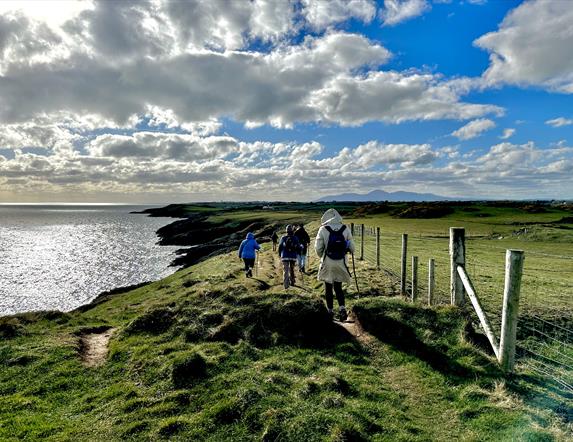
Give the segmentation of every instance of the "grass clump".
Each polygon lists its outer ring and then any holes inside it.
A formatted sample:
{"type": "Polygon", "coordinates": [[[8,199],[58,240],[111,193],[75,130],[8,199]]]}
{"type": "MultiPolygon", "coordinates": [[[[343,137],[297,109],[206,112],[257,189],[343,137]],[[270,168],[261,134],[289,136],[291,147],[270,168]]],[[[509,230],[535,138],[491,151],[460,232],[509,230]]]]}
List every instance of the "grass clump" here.
{"type": "Polygon", "coordinates": [[[196,380],[204,377],[207,373],[207,363],[204,357],[197,353],[192,353],[191,355],[179,358],[173,363],[171,379],[175,388],[185,388],[191,386],[196,380]]]}
{"type": "Polygon", "coordinates": [[[6,318],[0,318],[0,337],[4,339],[11,339],[21,335],[24,333],[24,327],[19,320],[15,318],[8,317],[6,318]]]}
{"type": "Polygon", "coordinates": [[[145,333],[158,334],[166,331],[174,324],[174,314],[172,310],[165,308],[158,308],[149,311],[140,316],[135,318],[125,329],[126,333],[145,333]]]}

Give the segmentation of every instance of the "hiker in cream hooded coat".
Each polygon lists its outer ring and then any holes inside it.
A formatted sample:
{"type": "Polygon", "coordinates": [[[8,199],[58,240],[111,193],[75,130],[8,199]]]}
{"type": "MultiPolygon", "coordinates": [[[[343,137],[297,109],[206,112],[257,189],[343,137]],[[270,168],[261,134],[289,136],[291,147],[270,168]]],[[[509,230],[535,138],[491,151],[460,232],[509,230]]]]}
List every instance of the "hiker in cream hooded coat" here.
{"type": "MultiPolygon", "coordinates": [[[[321,219],[321,226],[318,231],[315,241],[315,249],[317,254],[321,259],[318,275],[318,279],[331,284],[335,282],[347,283],[353,281],[346,262],[346,258],[342,260],[333,260],[325,255],[327,245],[330,233],[325,227],[327,225],[334,230],[339,230],[343,224],[342,216],[334,209],[328,209],[323,215],[321,219]]],[[[347,241],[349,250],[354,253],[355,247],[349,227],[347,226],[343,233],[344,237],[347,241]]]]}
{"type": "MultiPolygon", "coordinates": [[[[327,307],[330,314],[334,317],[333,308],[333,289],[336,295],[339,306],[339,320],[344,321],[347,317],[344,295],[341,284],[351,282],[352,278],[346,262],[346,256],[342,259],[338,260],[332,259],[326,256],[326,250],[328,243],[330,234],[326,227],[329,226],[333,231],[337,231],[342,228],[343,224],[342,216],[334,209],[328,209],[323,215],[321,219],[321,226],[318,231],[315,241],[315,248],[316,252],[321,259],[319,270],[317,278],[325,283],[325,292],[327,307]]],[[[347,226],[342,233],[347,243],[348,250],[354,253],[355,247],[350,230],[347,226]]]]}

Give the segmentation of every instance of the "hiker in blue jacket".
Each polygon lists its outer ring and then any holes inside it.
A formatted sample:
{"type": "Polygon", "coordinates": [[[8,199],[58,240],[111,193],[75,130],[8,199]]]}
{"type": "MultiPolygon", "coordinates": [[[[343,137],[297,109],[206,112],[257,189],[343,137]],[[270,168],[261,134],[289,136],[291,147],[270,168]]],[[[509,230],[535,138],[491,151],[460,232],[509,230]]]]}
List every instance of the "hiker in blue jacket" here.
{"type": "Polygon", "coordinates": [[[247,278],[252,276],[252,268],[254,267],[256,255],[256,251],[260,250],[260,246],[255,239],[254,234],[250,232],[246,234],[246,239],[241,242],[238,253],[239,258],[243,259],[245,267],[244,269],[247,278]]]}
{"type": "Polygon", "coordinates": [[[291,285],[295,286],[295,276],[294,267],[297,260],[297,257],[301,251],[301,246],[298,239],[294,234],[294,231],[291,225],[286,225],[286,235],[281,238],[278,248],[278,252],[284,267],[284,286],[286,290],[291,285]]]}

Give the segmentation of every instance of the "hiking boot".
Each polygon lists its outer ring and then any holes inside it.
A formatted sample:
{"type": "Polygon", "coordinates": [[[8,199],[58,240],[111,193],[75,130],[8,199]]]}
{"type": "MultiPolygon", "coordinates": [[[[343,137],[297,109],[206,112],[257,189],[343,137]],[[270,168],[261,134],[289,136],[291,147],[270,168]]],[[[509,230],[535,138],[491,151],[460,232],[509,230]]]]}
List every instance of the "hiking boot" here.
{"type": "Polygon", "coordinates": [[[333,310],[329,310],[328,313],[330,319],[333,320],[334,320],[334,312],[333,310]]]}
{"type": "Polygon", "coordinates": [[[348,317],[348,316],[347,312],[345,308],[341,308],[339,311],[339,320],[342,322],[346,321],[348,317]]]}
{"type": "Polygon", "coordinates": [[[250,269],[248,269],[246,273],[246,274],[248,278],[252,277],[252,270],[250,269]]]}

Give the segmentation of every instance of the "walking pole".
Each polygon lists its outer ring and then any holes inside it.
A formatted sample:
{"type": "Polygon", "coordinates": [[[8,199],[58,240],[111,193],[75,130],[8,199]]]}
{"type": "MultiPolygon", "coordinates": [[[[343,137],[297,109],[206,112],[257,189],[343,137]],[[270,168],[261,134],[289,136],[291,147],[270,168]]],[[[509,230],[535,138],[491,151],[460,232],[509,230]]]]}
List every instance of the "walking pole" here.
{"type": "Polygon", "coordinates": [[[299,273],[301,282],[301,286],[304,286],[304,276],[303,278],[304,272],[303,274],[301,263],[303,260],[304,259],[303,256],[302,250],[301,250],[299,255],[297,255],[298,266],[299,268],[299,273]]]}
{"type": "Polygon", "coordinates": [[[352,264],[354,276],[357,292],[357,297],[360,298],[360,293],[358,284],[357,279],[356,271],[355,266],[355,261],[354,254],[355,253],[351,252],[352,260],[352,264]]]}

